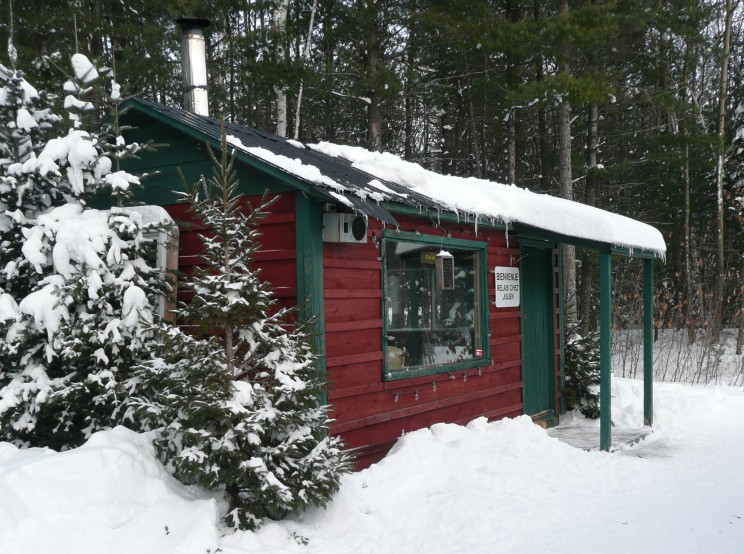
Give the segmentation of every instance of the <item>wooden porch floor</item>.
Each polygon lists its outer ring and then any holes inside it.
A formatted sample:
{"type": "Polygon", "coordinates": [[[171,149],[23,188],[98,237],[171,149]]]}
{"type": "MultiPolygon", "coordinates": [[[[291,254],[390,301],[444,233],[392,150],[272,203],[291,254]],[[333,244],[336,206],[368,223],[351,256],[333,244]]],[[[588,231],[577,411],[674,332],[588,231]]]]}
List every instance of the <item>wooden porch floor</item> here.
{"type": "MultiPolygon", "coordinates": [[[[600,430],[599,425],[592,422],[591,424],[583,425],[560,425],[547,430],[548,434],[553,437],[574,447],[589,451],[600,450],[600,430]]],[[[618,428],[613,427],[611,433],[611,446],[610,451],[615,451],[627,446],[633,445],[641,441],[652,432],[652,427],[642,427],[634,429],[618,428]]]]}

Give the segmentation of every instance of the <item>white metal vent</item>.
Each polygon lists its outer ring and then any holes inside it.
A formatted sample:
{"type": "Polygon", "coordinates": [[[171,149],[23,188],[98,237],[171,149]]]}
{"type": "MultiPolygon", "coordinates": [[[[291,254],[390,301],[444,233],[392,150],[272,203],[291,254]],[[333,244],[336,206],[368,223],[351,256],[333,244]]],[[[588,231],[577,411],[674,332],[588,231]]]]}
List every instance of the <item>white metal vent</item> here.
{"type": "Polygon", "coordinates": [[[323,232],[322,237],[324,242],[347,243],[354,243],[363,244],[367,242],[367,222],[365,218],[356,214],[340,213],[323,213],[323,232]]]}

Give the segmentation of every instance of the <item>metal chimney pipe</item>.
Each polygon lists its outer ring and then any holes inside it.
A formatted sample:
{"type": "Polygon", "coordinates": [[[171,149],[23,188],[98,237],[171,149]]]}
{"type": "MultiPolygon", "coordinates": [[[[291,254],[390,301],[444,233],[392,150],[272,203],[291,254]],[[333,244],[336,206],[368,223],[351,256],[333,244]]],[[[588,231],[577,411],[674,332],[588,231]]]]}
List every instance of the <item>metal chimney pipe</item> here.
{"type": "Polygon", "coordinates": [[[204,30],[210,24],[210,20],[188,17],[175,20],[182,28],[181,41],[181,53],[182,75],[184,94],[183,106],[185,110],[200,115],[209,115],[207,80],[206,53],[204,30]]]}

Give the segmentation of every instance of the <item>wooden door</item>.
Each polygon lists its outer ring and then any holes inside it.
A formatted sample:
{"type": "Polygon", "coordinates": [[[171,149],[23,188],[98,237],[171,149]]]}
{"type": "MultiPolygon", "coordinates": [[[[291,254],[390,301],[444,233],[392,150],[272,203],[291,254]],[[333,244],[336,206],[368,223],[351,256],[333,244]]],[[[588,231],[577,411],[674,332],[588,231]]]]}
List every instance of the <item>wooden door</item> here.
{"type": "Polygon", "coordinates": [[[521,253],[522,328],[523,401],[525,414],[535,416],[548,421],[553,419],[555,412],[555,311],[553,299],[553,285],[552,247],[528,247],[522,246],[521,253]]]}

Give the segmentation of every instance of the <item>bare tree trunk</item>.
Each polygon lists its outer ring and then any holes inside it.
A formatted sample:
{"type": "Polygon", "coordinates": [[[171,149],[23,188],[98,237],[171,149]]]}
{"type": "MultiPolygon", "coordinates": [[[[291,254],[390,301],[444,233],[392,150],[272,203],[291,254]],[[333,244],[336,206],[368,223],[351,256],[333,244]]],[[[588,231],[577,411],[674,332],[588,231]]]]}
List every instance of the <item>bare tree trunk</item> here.
{"type": "Polygon", "coordinates": [[[507,175],[508,184],[516,184],[516,110],[510,110],[509,117],[507,124],[508,144],[508,177],[507,175]]]}
{"type": "MultiPolygon", "coordinates": [[[[477,178],[482,178],[483,174],[481,164],[481,158],[479,137],[477,125],[475,118],[475,113],[472,96],[472,86],[469,76],[464,83],[467,96],[468,120],[470,135],[470,151],[474,164],[474,173],[477,178]]],[[[469,73],[469,67],[466,61],[466,74],[469,73]]]]}
{"type": "MultiPolygon", "coordinates": [[[[414,97],[415,69],[415,65],[417,57],[418,43],[413,37],[414,31],[409,23],[409,31],[411,34],[411,38],[408,42],[406,52],[406,66],[404,92],[404,108],[405,112],[404,133],[404,159],[408,161],[412,161],[414,157],[414,112],[416,105],[416,100],[414,97]]],[[[418,6],[416,0],[411,0],[409,5],[412,13],[416,13],[418,6]]]]}
{"type": "Polygon", "coordinates": [[[366,44],[366,71],[370,84],[367,91],[368,103],[368,119],[367,123],[368,135],[368,146],[371,151],[382,151],[382,117],[379,94],[376,87],[376,78],[382,67],[380,38],[377,23],[377,14],[375,10],[380,9],[371,4],[364,7],[368,12],[366,16],[365,34],[366,44]]]}
{"type": "Polygon", "coordinates": [[[413,99],[410,95],[409,91],[407,91],[405,101],[405,125],[404,134],[405,132],[404,141],[404,159],[407,161],[413,161],[413,99]]]}
{"type": "MultiPolygon", "coordinates": [[[[564,99],[558,109],[559,174],[559,179],[561,190],[561,196],[566,199],[573,200],[573,188],[571,168],[571,138],[570,115],[570,103],[564,99]]],[[[566,314],[567,324],[575,323],[577,319],[576,296],[576,284],[575,247],[571,245],[564,245],[563,257],[564,287],[566,314]]]]}
{"type": "Polygon", "coordinates": [[[733,0],[726,0],[725,24],[718,103],[717,138],[716,188],[716,274],[717,280],[715,292],[713,330],[717,338],[723,326],[723,305],[726,280],[726,272],[724,254],[724,215],[723,192],[725,145],[725,119],[728,94],[728,74],[731,46],[731,32],[733,13],[733,0]]]}
{"type": "MultiPolygon", "coordinates": [[[[545,105],[541,102],[538,106],[538,132],[541,192],[548,192],[550,189],[550,176],[549,147],[547,121],[545,105]]],[[[542,53],[540,52],[534,57],[535,69],[535,78],[538,83],[542,82],[544,78],[543,61],[542,53]]],[[[539,0],[534,0],[533,5],[533,17],[536,22],[541,18],[541,8],[539,0]]]]}
{"type": "Polygon", "coordinates": [[[334,90],[335,82],[335,60],[336,38],[334,34],[333,11],[336,0],[325,0],[321,6],[321,16],[323,33],[322,46],[325,63],[324,74],[324,79],[326,83],[323,124],[324,132],[324,140],[331,142],[336,142],[335,104],[336,104],[335,96],[330,93],[334,90]]]}
{"type": "MultiPolygon", "coordinates": [[[[276,55],[278,63],[283,64],[286,60],[286,52],[284,42],[286,35],[286,25],[289,0],[280,0],[278,3],[273,15],[274,19],[274,24],[277,35],[277,42],[276,55]]],[[[277,110],[277,119],[276,134],[285,138],[287,130],[287,98],[286,85],[282,83],[281,85],[275,87],[277,110]]]]}
{"type": "MultiPolygon", "coordinates": [[[[317,8],[318,0],[314,0],[311,12],[307,38],[304,50],[302,54],[302,62],[304,63],[308,59],[312,42],[312,35],[315,16],[317,8]]],[[[301,107],[304,87],[304,82],[301,80],[299,87],[297,98],[295,114],[294,129],[293,137],[296,141],[299,137],[301,107]]]]}
{"type": "MultiPolygon", "coordinates": [[[[684,193],[683,221],[684,259],[684,296],[686,301],[684,312],[689,344],[693,344],[696,337],[696,324],[694,316],[693,302],[694,292],[692,268],[691,245],[692,236],[691,225],[691,186],[690,163],[689,133],[687,120],[683,120],[683,133],[685,138],[683,171],[684,193]]],[[[685,51],[682,86],[682,94],[685,101],[689,98],[690,92],[689,80],[695,73],[695,58],[691,41],[687,39],[685,45],[685,51]]]]}
{"type": "Polygon", "coordinates": [[[692,302],[694,294],[691,259],[691,218],[690,173],[689,144],[685,144],[684,153],[684,224],[684,249],[685,295],[687,302],[685,323],[687,328],[688,338],[688,343],[693,344],[695,340],[696,332],[692,302]]]}
{"type": "Polygon", "coordinates": [[[546,193],[550,191],[550,175],[551,171],[550,167],[549,150],[548,130],[547,121],[546,108],[541,104],[538,109],[538,123],[540,158],[540,174],[541,192],[546,193]]]}
{"type": "MultiPolygon", "coordinates": [[[[516,121],[516,110],[510,106],[507,123],[508,168],[507,175],[507,180],[509,184],[516,184],[516,158],[517,154],[516,121]]],[[[516,86],[516,82],[514,60],[514,56],[510,49],[507,56],[507,64],[505,76],[507,90],[512,91],[516,86]]],[[[506,5],[506,11],[508,19],[512,23],[516,23],[519,18],[519,12],[513,0],[507,0],[506,5]]]]}
{"type": "MultiPolygon", "coordinates": [[[[571,110],[569,101],[565,91],[558,108],[558,117],[559,181],[562,197],[570,200],[574,200],[571,161],[571,110]]],[[[564,287],[565,303],[566,325],[576,324],[578,318],[577,315],[575,246],[564,245],[563,254],[564,287]]],[[[568,77],[570,69],[565,53],[558,65],[560,73],[568,77]]],[[[568,12],[568,0],[562,0],[559,12],[564,13],[568,12]]]]}
{"type": "MultiPolygon", "coordinates": [[[[598,130],[599,110],[597,104],[591,104],[588,111],[587,146],[586,156],[587,162],[587,171],[585,189],[585,204],[592,206],[596,205],[596,183],[598,140],[598,130]]],[[[592,266],[592,254],[587,249],[582,257],[581,276],[581,289],[579,295],[579,315],[585,333],[596,328],[595,322],[592,316],[592,296],[594,272],[592,266]]]]}
{"type": "Polygon", "coordinates": [[[409,51],[408,60],[408,68],[405,89],[405,103],[404,101],[405,111],[404,140],[404,158],[407,162],[413,160],[413,120],[414,102],[411,82],[413,73],[412,66],[412,56],[409,51]]]}
{"type": "Polygon", "coordinates": [[[382,151],[382,116],[379,101],[379,96],[376,90],[370,90],[369,94],[368,117],[368,145],[371,150],[376,151],[382,151]]]}

